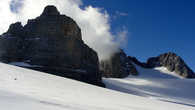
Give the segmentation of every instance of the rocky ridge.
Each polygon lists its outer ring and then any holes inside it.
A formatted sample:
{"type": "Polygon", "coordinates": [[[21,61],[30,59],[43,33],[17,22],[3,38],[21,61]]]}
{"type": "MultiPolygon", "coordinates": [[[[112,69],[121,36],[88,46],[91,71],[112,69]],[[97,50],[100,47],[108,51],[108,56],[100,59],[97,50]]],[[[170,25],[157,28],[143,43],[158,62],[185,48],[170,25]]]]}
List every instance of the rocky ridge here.
{"type": "Polygon", "coordinates": [[[146,63],[143,63],[139,61],[134,57],[128,57],[129,59],[130,60],[136,64],[144,68],[149,68],[162,67],[160,66],[166,67],[169,71],[174,72],[180,76],[184,77],[185,78],[195,78],[195,74],[187,65],[181,57],[176,54],[172,52],[167,52],[169,53],[165,53],[160,55],[156,57],[152,57],[148,59],[146,63]]]}
{"type": "Polygon", "coordinates": [[[125,53],[122,49],[120,51],[114,54],[111,58],[111,59],[103,61],[100,62],[100,69],[102,73],[103,77],[119,78],[123,78],[128,76],[131,75],[139,75],[139,71],[136,69],[135,64],[144,68],[153,69],[151,68],[160,67],[166,67],[170,72],[174,72],[180,76],[184,78],[195,78],[195,74],[187,65],[181,57],[172,52],[165,53],[160,55],[156,57],[152,57],[147,60],[147,62],[141,62],[134,57],[128,56],[125,53]]]}

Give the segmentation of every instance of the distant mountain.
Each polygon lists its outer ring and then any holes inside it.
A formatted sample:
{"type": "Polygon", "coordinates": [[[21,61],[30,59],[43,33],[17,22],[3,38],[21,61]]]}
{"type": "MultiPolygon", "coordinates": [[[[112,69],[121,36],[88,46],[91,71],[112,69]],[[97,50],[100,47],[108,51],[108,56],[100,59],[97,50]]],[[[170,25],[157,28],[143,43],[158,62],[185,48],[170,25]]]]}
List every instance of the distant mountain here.
{"type": "Polygon", "coordinates": [[[28,20],[28,23],[23,27],[20,22],[15,23],[11,25],[7,32],[0,36],[0,61],[7,63],[13,64],[19,66],[41,71],[57,75],[74,79],[96,85],[103,86],[101,82],[101,75],[99,71],[99,62],[98,57],[96,52],[85,44],[82,39],[81,31],[76,22],[71,18],[65,15],[61,15],[55,6],[47,6],[41,15],[35,19],[28,20]]]}
{"type": "MultiPolygon", "coordinates": [[[[121,78],[125,77],[129,75],[139,75],[137,69],[134,64],[144,68],[149,68],[163,67],[167,68],[170,72],[174,72],[178,75],[184,78],[195,78],[195,74],[187,65],[181,57],[174,53],[170,52],[162,54],[156,57],[150,57],[146,63],[143,63],[138,60],[134,57],[128,56],[125,54],[123,50],[121,50],[121,51],[115,54],[110,60],[100,62],[103,76],[107,77],[116,78],[121,78]]],[[[143,72],[142,74],[144,74],[143,72]]]]}
{"type": "Polygon", "coordinates": [[[132,60],[131,61],[142,67],[147,68],[163,67],[167,68],[170,72],[174,72],[180,76],[184,78],[195,78],[195,74],[187,65],[181,57],[176,54],[172,52],[167,52],[169,53],[165,53],[160,55],[156,57],[152,57],[148,59],[146,63],[142,63],[140,62],[135,58],[130,57],[128,58],[132,60]]]}

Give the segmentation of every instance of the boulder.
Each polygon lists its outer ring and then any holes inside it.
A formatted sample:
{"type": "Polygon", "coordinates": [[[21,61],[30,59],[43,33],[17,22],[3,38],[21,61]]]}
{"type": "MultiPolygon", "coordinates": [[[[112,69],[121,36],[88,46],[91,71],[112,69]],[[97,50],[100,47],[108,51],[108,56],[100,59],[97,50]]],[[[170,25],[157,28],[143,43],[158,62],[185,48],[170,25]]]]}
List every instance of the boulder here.
{"type": "Polygon", "coordinates": [[[38,17],[34,19],[28,20],[28,23],[24,27],[18,22],[11,25],[7,32],[2,35],[0,39],[0,60],[5,63],[18,62],[24,62],[30,65],[35,65],[37,66],[27,67],[29,68],[54,74],[78,80],[92,84],[98,85],[102,85],[101,80],[101,75],[99,71],[99,62],[97,54],[94,50],[89,47],[83,42],[81,34],[81,30],[75,21],[71,18],[65,15],[61,15],[55,6],[47,6],[44,10],[42,14],[38,17]]]}

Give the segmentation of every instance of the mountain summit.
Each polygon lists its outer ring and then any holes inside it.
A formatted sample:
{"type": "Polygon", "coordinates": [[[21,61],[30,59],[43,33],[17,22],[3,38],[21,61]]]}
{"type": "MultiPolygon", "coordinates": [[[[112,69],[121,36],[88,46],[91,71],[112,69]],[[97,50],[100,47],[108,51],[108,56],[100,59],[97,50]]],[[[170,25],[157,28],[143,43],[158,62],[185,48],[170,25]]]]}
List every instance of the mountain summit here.
{"type": "Polygon", "coordinates": [[[164,67],[168,69],[168,71],[173,72],[174,72],[178,75],[184,78],[195,78],[195,74],[188,66],[180,56],[179,56],[175,53],[171,52],[167,52],[167,53],[162,54],[156,57],[150,57],[147,61],[146,63],[143,63],[139,61],[134,57],[130,57],[129,55],[129,60],[130,60],[137,65],[138,65],[144,68],[149,68],[164,67]]]}
{"type": "Polygon", "coordinates": [[[50,5],[46,7],[45,8],[42,14],[40,15],[43,16],[47,16],[60,15],[60,13],[55,6],[51,5],[50,5]]]}
{"type": "Polygon", "coordinates": [[[27,67],[32,69],[50,73],[57,75],[74,79],[92,84],[98,85],[102,85],[101,80],[101,75],[99,72],[99,62],[97,54],[94,50],[87,46],[82,39],[81,30],[75,21],[71,18],[65,15],[61,15],[55,6],[46,6],[42,14],[38,17],[34,19],[28,20],[28,23],[23,27],[20,22],[15,23],[11,25],[7,32],[3,34],[0,38],[0,61],[24,67],[27,67]]]}

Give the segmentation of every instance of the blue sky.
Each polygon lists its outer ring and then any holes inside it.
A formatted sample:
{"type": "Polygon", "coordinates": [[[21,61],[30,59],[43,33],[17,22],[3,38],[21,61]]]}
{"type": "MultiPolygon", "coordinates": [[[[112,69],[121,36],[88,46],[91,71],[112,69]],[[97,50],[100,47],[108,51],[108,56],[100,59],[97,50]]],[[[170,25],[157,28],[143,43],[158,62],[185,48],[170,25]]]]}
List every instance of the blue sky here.
{"type": "Polygon", "coordinates": [[[21,9],[23,4],[23,0],[11,0],[10,5],[10,10],[14,13],[18,13],[20,9],[21,9]]]}
{"type": "Polygon", "coordinates": [[[128,43],[124,49],[127,54],[131,56],[135,56],[142,61],[146,61],[147,57],[156,56],[162,53],[171,51],[176,53],[183,58],[188,65],[195,71],[195,62],[194,58],[195,54],[195,1],[191,0],[84,0],[84,5],[91,5],[95,7],[101,7],[105,9],[109,14],[111,16],[112,32],[117,32],[118,29],[125,26],[128,30],[129,33],[128,38],[128,43]]]}

